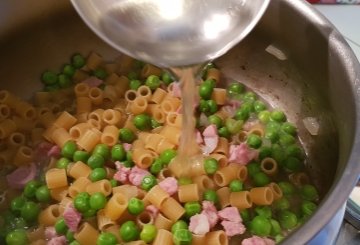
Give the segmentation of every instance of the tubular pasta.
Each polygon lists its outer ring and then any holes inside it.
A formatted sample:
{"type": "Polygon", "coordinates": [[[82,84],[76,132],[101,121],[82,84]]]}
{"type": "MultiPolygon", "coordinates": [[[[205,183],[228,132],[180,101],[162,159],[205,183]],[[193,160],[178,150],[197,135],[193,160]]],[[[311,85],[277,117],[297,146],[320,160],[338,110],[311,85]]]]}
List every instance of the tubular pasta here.
{"type": "Polygon", "coordinates": [[[87,151],[87,152],[91,152],[96,145],[100,142],[101,136],[101,132],[98,130],[94,128],[86,131],[84,135],[77,141],[77,145],[81,148],[87,151]]]}
{"type": "Polygon", "coordinates": [[[219,83],[220,81],[220,77],[221,73],[219,69],[215,68],[212,68],[208,69],[207,73],[206,80],[212,79],[213,80],[217,82],[215,83],[219,83]]]}
{"type": "Polygon", "coordinates": [[[91,100],[92,104],[98,106],[96,105],[100,105],[102,104],[104,95],[102,90],[100,88],[96,87],[91,87],[89,91],[88,96],[91,100]]]}
{"type": "Polygon", "coordinates": [[[166,119],[166,116],[164,112],[158,104],[149,104],[147,108],[147,112],[158,122],[160,123],[164,123],[166,119]]]}
{"type": "Polygon", "coordinates": [[[222,168],[215,172],[214,176],[213,177],[216,184],[221,187],[228,185],[231,181],[237,178],[237,174],[240,167],[240,165],[232,163],[227,166],[222,168]]]}
{"type": "Polygon", "coordinates": [[[119,97],[123,96],[125,93],[129,88],[129,81],[127,77],[125,76],[121,76],[116,80],[115,80],[114,84],[115,90],[118,96],[119,97]]]}
{"type": "Polygon", "coordinates": [[[176,112],[178,108],[179,108],[181,103],[180,99],[173,97],[169,96],[165,96],[167,97],[161,102],[160,107],[166,114],[170,112],[176,112]]]}
{"type": "Polygon", "coordinates": [[[279,187],[277,183],[273,182],[269,184],[268,185],[268,186],[271,190],[273,194],[273,197],[274,201],[280,199],[283,195],[282,189],[279,187]]]}
{"type": "Polygon", "coordinates": [[[1,122],[0,123],[0,139],[4,139],[8,137],[9,135],[13,133],[17,130],[17,126],[13,120],[9,119],[6,119],[1,122]]]}
{"type": "Polygon", "coordinates": [[[212,158],[216,159],[218,162],[220,168],[222,168],[228,165],[228,157],[222,154],[215,153],[208,155],[212,158]]]}
{"type": "Polygon", "coordinates": [[[65,144],[65,143],[72,140],[72,138],[66,129],[62,128],[55,128],[51,135],[51,140],[62,149],[65,144]]]}
{"type": "Polygon", "coordinates": [[[136,241],[134,241],[125,243],[124,245],[147,245],[144,241],[140,240],[136,241]]]}
{"type": "Polygon", "coordinates": [[[95,52],[91,52],[87,58],[86,63],[86,67],[90,69],[90,70],[94,70],[98,68],[103,62],[103,59],[101,55],[95,52]]]}
{"type": "Polygon", "coordinates": [[[200,192],[202,192],[206,190],[207,189],[211,189],[215,188],[215,184],[213,180],[209,177],[206,175],[202,175],[198,176],[197,175],[194,179],[193,177],[193,182],[197,184],[200,192]]]}
{"type": "Polygon", "coordinates": [[[217,245],[228,245],[228,238],[224,231],[222,230],[218,230],[216,231],[212,231],[207,233],[206,236],[206,244],[217,245]]]}
{"type": "Polygon", "coordinates": [[[270,176],[273,176],[277,174],[278,170],[278,165],[276,161],[272,158],[265,158],[261,161],[260,166],[261,170],[266,174],[270,176]]]}
{"type": "Polygon", "coordinates": [[[26,165],[24,164],[29,164],[32,162],[33,158],[33,152],[32,148],[25,146],[20,146],[17,151],[14,157],[13,163],[17,166],[26,165]]]}
{"type": "Polygon", "coordinates": [[[67,187],[62,187],[58,188],[50,189],[50,194],[52,198],[60,202],[61,201],[67,196],[68,192],[68,187],[66,186],[67,187]]]}
{"type": "Polygon", "coordinates": [[[83,70],[77,69],[79,70],[76,70],[74,75],[73,76],[73,80],[76,82],[80,82],[88,78],[89,76],[89,74],[83,70]]]}
{"type": "Polygon", "coordinates": [[[11,113],[11,111],[8,105],[2,104],[0,104],[0,121],[1,121],[9,117],[11,113]]]}
{"type": "Polygon", "coordinates": [[[98,124],[101,124],[103,120],[102,121],[104,110],[105,109],[97,109],[93,111],[88,114],[88,119],[92,119],[98,122],[100,123],[98,124]]]}
{"type": "Polygon", "coordinates": [[[230,205],[230,188],[228,187],[223,187],[219,189],[216,192],[219,199],[220,204],[221,208],[224,208],[230,205]]]}
{"type": "Polygon", "coordinates": [[[67,207],[68,205],[72,205],[73,199],[72,199],[68,197],[66,197],[62,198],[59,202],[59,211],[60,215],[63,215],[63,213],[67,207]]]}
{"type": "Polygon", "coordinates": [[[150,102],[152,102],[156,104],[160,104],[167,94],[167,92],[161,88],[157,88],[152,95],[152,96],[150,100],[150,102]]]}
{"type": "MultiPolygon", "coordinates": [[[[12,119],[14,123],[15,123],[17,127],[17,131],[29,132],[33,129],[35,125],[35,121],[33,120],[26,120],[22,118],[17,116],[13,116],[12,119]]],[[[6,120],[8,120],[7,118],[6,120]]]]}
{"type": "Polygon", "coordinates": [[[219,137],[218,145],[217,146],[213,152],[215,154],[222,154],[226,156],[228,156],[229,152],[229,144],[227,139],[222,137],[219,137]]]}
{"type": "Polygon", "coordinates": [[[169,198],[169,194],[162,189],[159,185],[155,185],[154,187],[150,189],[150,191],[146,194],[145,199],[146,199],[152,204],[156,207],[160,209],[167,198],[169,198]]]}
{"type": "Polygon", "coordinates": [[[45,111],[39,112],[38,118],[40,123],[45,127],[49,127],[53,124],[56,119],[53,113],[49,110],[45,111]]]}
{"type": "Polygon", "coordinates": [[[174,222],[181,218],[181,216],[185,213],[185,209],[173,198],[172,197],[168,197],[162,204],[160,208],[160,211],[168,218],[174,222]]]}
{"type": "Polygon", "coordinates": [[[149,64],[145,64],[142,69],[141,72],[141,76],[142,78],[146,78],[151,75],[155,75],[159,77],[161,76],[162,72],[163,71],[159,68],[153,65],[149,64]]]}
{"type": "Polygon", "coordinates": [[[77,179],[83,177],[87,178],[90,174],[91,172],[91,168],[86,164],[80,161],[76,161],[78,162],[71,164],[68,168],[68,175],[72,177],[73,178],[77,179]]]}
{"type": "Polygon", "coordinates": [[[256,124],[252,126],[248,132],[248,135],[253,134],[257,135],[261,137],[264,137],[265,133],[264,128],[261,124],[256,124]]]}
{"type": "Polygon", "coordinates": [[[13,94],[6,90],[1,90],[0,93],[0,103],[5,104],[12,108],[15,108],[16,104],[19,102],[19,98],[18,98],[13,94]]]}
{"type": "Polygon", "coordinates": [[[131,69],[133,66],[135,61],[134,58],[131,57],[126,55],[122,55],[121,57],[117,59],[117,71],[121,74],[128,73],[131,69]]]}
{"type": "Polygon", "coordinates": [[[149,87],[145,85],[141,85],[143,86],[140,86],[137,90],[138,97],[140,97],[146,100],[146,101],[150,101],[151,97],[152,97],[152,93],[149,87]]]}
{"type": "Polygon", "coordinates": [[[45,179],[47,186],[49,189],[53,189],[63,187],[67,187],[68,185],[67,177],[65,169],[58,169],[54,168],[48,170],[45,175],[45,179]]]}
{"type": "Polygon", "coordinates": [[[137,91],[133,90],[127,90],[124,97],[125,97],[126,102],[128,103],[132,103],[137,97],[137,91]]]}
{"type": "Polygon", "coordinates": [[[76,97],[86,97],[88,95],[90,88],[88,84],[82,82],[77,84],[76,84],[74,88],[74,90],[76,97]]]}
{"type": "Polygon", "coordinates": [[[115,193],[109,200],[106,205],[104,209],[104,212],[105,216],[106,216],[112,220],[117,220],[124,212],[127,208],[128,202],[126,196],[120,193],[115,193]]]}
{"type": "Polygon", "coordinates": [[[97,237],[98,239],[99,233],[97,229],[96,229],[87,222],[85,222],[81,224],[77,231],[74,235],[74,238],[81,244],[92,245],[96,245],[97,237]]]}
{"type": "Polygon", "coordinates": [[[43,141],[43,136],[42,136],[45,131],[45,129],[44,128],[36,127],[37,128],[33,128],[33,130],[31,132],[31,136],[30,136],[33,147],[34,146],[38,145],[39,143],[43,141]]]}
{"type": "Polygon", "coordinates": [[[242,210],[243,209],[251,208],[253,203],[249,191],[242,191],[238,192],[231,192],[230,195],[230,205],[237,208],[242,210]]]}
{"type": "Polygon", "coordinates": [[[171,143],[178,146],[181,133],[180,129],[177,128],[172,126],[167,125],[163,127],[160,133],[162,135],[171,143]]]}
{"type": "Polygon", "coordinates": [[[115,225],[111,225],[104,227],[103,231],[106,232],[112,233],[112,234],[116,236],[117,240],[117,241],[120,245],[121,243],[120,244],[121,238],[119,232],[120,226],[116,224],[115,225]]]}
{"type": "Polygon", "coordinates": [[[114,125],[119,126],[121,121],[122,121],[122,115],[120,111],[111,109],[106,109],[108,110],[105,110],[102,116],[102,121],[106,124],[110,125],[114,125]]]}
{"type": "Polygon", "coordinates": [[[53,226],[56,222],[59,217],[60,217],[59,206],[58,204],[54,204],[47,207],[47,208],[41,211],[38,217],[38,222],[40,225],[49,226],[53,226]]]}
{"type": "Polygon", "coordinates": [[[90,129],[91,126],[87,123],[82,122],[84,123],[79,123],[75,125],[69,129],[69,133],[72,139],[77,140],[82,137],[87,130],[90,129]]]}
{"type": "Polygon", "coordinates": [[[73,116],[67,112],[65,111],[55,120],[54,125],[60,128],[64,128],[64,129],[68,130],[76,123],[77,119],[73,116]]]}
{"type": "Polygon", "coordinates": [[[300,187],[306,184],[310,184],[310,179],[308,175],[306,173],[302,172],[297,172],[299,173],[293,173],[289,175],[289,181],[293,184],[298,187],[300,187]]]}
{"type": "Polygon", "coordinates": [[[158,229],[171,230],[172,224],[173,226],[173,221],[172,221],[164,216],[163,214],[159,213],[156,217],[154,223],[154,224],[157,228],[158,229]]]}
{"type": "Polygon", "coordinates": [[[178,198],[180,202],[184,203],[188,202],[199,201],[200,199],[200,197],[199,188],[197,184],[189,184],[185,185],[180,185],[178,189],[178,198]]]}
{"type": "Polygon", "coordinates": [[[84,177],[80,177],[76,179],[75,180],[69,188],[68,191],[69,195],[71,198],[75,198],[77,194],[78,194],[85,191],[86,190],[86,186],[90,184],[91,182],[88,178],[84,177]]]}
{"type": "Polygon", "coordinates": [[[86,186],[86,192],[87,192],[91,195],[95,193],[100,192],[104,194],[105,196],[109,196],[112,192],[112,187],[110,181],[106,179],[105,179],[90,183],[86,186]]]}
{"type": "Polygon", "coordinates": [[[169,149],[173,149],[177,146],[176,145],[170,142],[165,138],[161,140],[158,144],[156,148],[155,152],[159,154],[163,152],[164,150],[169,149]]]}
{"type": "Polygon", "coordinates": [[[111,226],[113,226],[117,223],[109,218],[110,217],[105,216],[104,209],[97,211],[97,225],[98,229],[102,231],[106,229],[111,226]]]}
{"type": "Polygon", "coordinates": [[[136,115],[145,112],[148,105],[148,103],[146,99],[142,97],[138,96],[139,97],[136,97],[134,101],[132,101],[129,105],[129,110],[132,114],[136,115]]]}
{"type": "Polygon", "coordinates": [[[165,245],[163,244],[169,245],[173,245],[173,237],[172,233],[167,230],[163,229],[158,229],[157,232],[155,239],[152,244],[155,245],[165,245]]]}
{"type": "Polygon", "coordinates": [[[78,115],[91,112],[92,107],[92,103],[90,98],[86,97],[77,97],[76,100],[76,107],[77,115],[78,115]]]}
{"type": "Polygon", "coordinates": [[[137,187],[132,185],[124,184],[126,185],[117,186],[112,188],[112,192],[113,194],[118,193],[120,193],[124,195],[128,200],[134,197],[137,197],[139,192],[137,187]]]}
{"type": "Polygon", "coordinates": [[[26,140],[25,135],[23,133],[17,132],[13,132],[15,133],[10,134],[8,138],[7,143],[9,148],[13,148],[13,147],[17,148],[25,144],[26,140]]]}
{"type": "Polygon", "coordinates": [[[221,105],[225,105],[226,103],[227,98],[227,94],[226,89],[220,88],[214,88],[213,91],[211,98],[217,103],[215,104],[221,105]]]}
{"type": "Polygon", "coordinates": [[[268,187],[258,187],[250,189],[250,197],[253,203],[257,205],[271,205],[274,199],[272,190],[268,187]]]}
{"type": "Polygon", "coordinates": [[[134,148],[132,155],[134,163],[140,168],[146,169],[150,167],[154,159],[154,158],[150,151],[145,149],[137,148],[135,150],[134,148]]]}
{"type": "Polygon", "coordinates": [[[154,223],[154,219],[152,215],[148,212],[147,211],[143,211],[143,212],[136,216],[136,222],[138,226],[142,229],[144,225],[148,224],[152,224],[154,223]]]}
{"type": "Polygon", "coordinates": [[[240,181],[244,182],[247,179],[248,173],[247,167],[243,165],[242,165],[238,168],[237,173],[237,177],[240,181]]]}
{"type": "Polygon", "coordinates": [[[144,148],[145,146],[145,149],[151,150],[156,152],[157,149],[159,145],[160,141],[164,140],[164,136],[157,134],[151,134],[148,139],[145,143],[144,148]]]}
{"type": "Polygon", "coordinates": [[[41,106],[45,105],[49,103],[51,99],[51,94],[50,92],[40,91],[36,91],[34,95],[34,99],[35,105],[40,106],[41,106]]]}
{"type": "Polygon", "coordinates": [[[115,126],[111,125],[104,127],[103,134],[101,135],[101,139],[100,141],[105,144],[109,146],[113,146],[114,145],[118,142],[119,134],[119,129],[115,126]]]}

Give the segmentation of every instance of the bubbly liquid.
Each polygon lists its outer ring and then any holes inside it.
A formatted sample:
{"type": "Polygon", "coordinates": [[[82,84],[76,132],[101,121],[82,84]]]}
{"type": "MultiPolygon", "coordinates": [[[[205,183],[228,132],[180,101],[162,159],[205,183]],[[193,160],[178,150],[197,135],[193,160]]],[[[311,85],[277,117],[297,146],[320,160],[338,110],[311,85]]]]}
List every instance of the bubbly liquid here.
{"type": "Polygon", "coordinates": [[[203,158],[201,153],[200,148],[196,141],[195,132],[195,123],[196,123],[194,115],[196,101],[196,97],[197,93],[196,84],[198,72],[200,68],[199,66],[190,66],[192,67],[180,68],[171,68],[170,70],[176,74],[176,76],[180,78],[180,82],[182,98],[182,129],[179,148],[177,157],[173,159],[169,166],[174,175],[178,177],[189,177],[193,176],[195,172],[191,170],[203,161],[203,158]]]}

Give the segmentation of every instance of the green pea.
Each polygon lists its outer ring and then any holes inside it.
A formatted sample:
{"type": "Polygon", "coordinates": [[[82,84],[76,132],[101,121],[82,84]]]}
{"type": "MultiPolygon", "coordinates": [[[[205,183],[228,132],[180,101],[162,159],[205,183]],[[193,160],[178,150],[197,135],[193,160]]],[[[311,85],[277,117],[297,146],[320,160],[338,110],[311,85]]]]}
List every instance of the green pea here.
{"type": "Polygon", "coordinates": [[[7,234],[6,237],[6,244],[9,245],[24,245],[28,244],[28,240],[27,235],[25,230],[21,229],[17,229],[17,230],[12,231],[7,234]]]}
{"type": "Polygon", "coordinates": [[[227,118],[225,122],[226,127],[228,130],[230,134],[235,134],[239,132],[242,128],[244,122],[241,120],[236,120],[231,118],[227,118]]]}
{"type": "Polygon", "coordinates": [[[114,187],[118,186],[118,184],[117,180],[113,179],[109,180],[112,187],[114,187]]]}
{"type": "Polygon", "coordinates": [[[249,136],[248,134],[247,140],[247,144],[252,148],[258,149],[262,144],[262,140],[260,136],[254,134],[250,134],[249,136]]]}
{"type": "Polygon", "coordinates": [[[238,192],[243,190],[243,183],[239,180],[232,180],[229,184],[230,191],[233,192],[238,192]]]}
{"type": "Polygon", "coordinates": [[[254,102],[257,98],[256,94],[253,92],[250,91],[245,93],[243,99],[245,100],[243,101],[250,102],[254,102]]]}
{"type": "Polygon", "coordinates": [[[229,139],[231,135],[228,129],[226,128],[228,127],[222,127],[218,129],[218,133],[220,137],[223,137],[228,139],[228,137],[229,139]]]}
{"type": "Polygon", "coordinates": [[[192,216],[201,212],[201,207],[200,203],[196,202],[188,202],[184,204],[185,211],[185,215],[188,219],[189,218],[192,216]]]}
{"type": "Polygon", "coordinates": [[[129,84],[129,88],[133,90],[137,90],[142,84],[143,83],[139,80],[135,79],[133,80],[131,80],[129,84]]]}
{"type": "Polygon", "coordinates": [[[298,172],[302,170],[303,166],[302,162],[298,159],[294,157],[288,157],[284,162],[285,167],[288,171],[293,172],[298,172]]]}
{"type": "Polygon", "coordinates": [[[157,121],[153,118],[151,118],[151,127],[154,129],[161,126],[163,125],[157,121]]]}
{"type": "Polygon", "coordinates": [[[271,236],[275,236],[281,234],[281,228],[279,222],[273,219],[270,219],[271,227],[271,236]]]}
{"type": "Polygon", "coordinates": [[[260,216],[262,216],[266,218],[271,218],[272,216],[272,212],[270,208],[271,207],[265,206],[257,206],[255,209],[255,213],[260,216]]]}
{"type": "Polygon", "coordinates": [[[177,154],[176,150],[172,149],[167,149],[165,150],[161,153],[159,157],[160,159],[164,165],[168,165],[171,161],[177,154]]]}
{"type": "Polygon", "coordinates": [[[138,129],[143,131],[146,130],[150,130],[151,128],[151,117],[149,115],[145,114],[137,114],[133,119],[134,126],[138,129]]]}
{"type": "Polygon", "coordinates": [[[57,220],[54,226],[55,230],[57,234],[62,235],[66,234],[66,233],[68,229],[68,228],[65,222],[64,218],[61,218],[57,220]]]}
{"type": "Polygon", "coordinates": [[[126,154],[126,161],[128,161],[132,162],[132,152],[130,151],[129,150],[126,154]]]}
{"type": "Polygon", "coordinates": [[[303,151],[298,145],[294,144],[292,145],[290,145],[285,148],[285,153],[287,157],[294,157],[300,159],[298,160],[302,160],[304,159],[304,155],[303,151]]]}
{"type": "Polygon", "coordinates": [[[75,241],[73,241],[68,245],[81,245],[78,241],[74,240],[75,241]]]}
{"type": "Polygon", "coordinates": [[[147,243],[148,243],[152,242],[155,238],[157,233],[157,229],[156,229],[155,225],[149,224],[145,224],[140,234],[140,239],[147,243]]]}
{"type": "Polygon", "coordinates": [[[162,76],[162,80],[166,86],[167,85],[168,85],[172,83],[173,81],[172,77],[171,76],[168,72],[163,72],[162,76]]]}
{"type": "Polygon", "coordinates": [[[259,160],[263,160],[263,159],[271,156],[271,147],[269,146],[263,146],[259,148],[259,160]]]}
{"type": "Polygon", "coordinates": [[[141,200],[137,198],[134,197],[130,199],[128,203],[128,210],[130,214],[137,215],[144,211],[145,207],[144,202],[141,200]]]}
{"type": "Polygon", "coordinates": [[[261,171],[261,169],[260,164],[255,162],[250,162],[252,163],[247,164],[247,169],[249,176],[252,176],[250,177],[254,178],[254,175],[259,172],[261,171]]]}
{"type": "Polygon", "coordinates": [[[248,223],[251,219],[251,217],[250,213],[248,209],[244,209],[240,211],[240,215],[244,223],[248,223]]]}
{"type": "Polygon", "coordinates": [[[127,128],[123,128],[119,130],[119,138],[122,142],[127,143],[131,143],[136,139],[136,135],[131,130],[127,128]]]}
{"type": "Polygon", "coordinates": [[[201,98],[205,100],[209,100],[210,99],[214,88],[210,83],[205,83],[205,82],[201,84],[200,83],[199,90],[199,94],[201,98]]]}
{"type": "Polygon", "coordinates": [[[288,122],[284,122],[281,126],[282,131],[283,131],[288,134],[295,136],[297,132],[297,129],[296,128],[292,123],[288,122]]]}
{"type": "Polygon", "coordinates": [[[102,155],[98,154],[92,154],[89,158],[87,162],[87,165],[91,168],[93,169],[98,168],[102,168],[104,166],[105,160],[102,155]]]}
{"type": "Polygon", "coordinates": [[[162,165],[164,165],[161,159],[157,158],[158,159],[155,159],[150,168],[150,172],[155,175],[156,175],[162,170],[164,166],[162,165]]]}
{"type": "MultiPolygon", "coordinates": [[[[138,79],[139,76],[137,75],[139,74],[134,71],[130,71],[127,76],[127,77],[130,81],[131,84],[131,80],[135,80],[138,79]]],[[[130,85],[130,89],[133,89],[131,87],[130,85]]]]}
{"type": "Polygon", "coordinates": [[[142,179],[141,186],[142,189],[148,191],[157,184],[157,180],[155,176],[151,175],[148,175],[146,176],[142,179]]]}
{"type": "Polygon", "coordinates": [[[29,201],[25,203],[21,209],[21,217],[23,218],[28,222],[32,222],[36,220],[37,220],[38,216],[40,212],[40,207],[35,203],[31,201],[29,201]]]}
{"type": "Polygon", "coordinates": [[[212,158],[209,158],[204,160],[204,168],[206,173],[210,175],[214,174],[218,169],[219,167],[218,161],[216,159],[212,158]]]}
{"type": "Polygon", "coordinates": [[[254,110],[257,114],[258,113],[262,111],[266,110],[266,108],[267,108],[265,103],[261,101],[258,100],[254,102],[254,110]]]}
{"type": "Polygon", "coordinates": [[[281,146],[277,145],[278,144],[273,144],[272,147],[271,157],[275,160],[276,160],[279,165],[282,166],[285,159],[286,158],[285,153],[281,146]]]}
{"type": "Polygon", "coordinates": [[[82,213],[82,214],[85,218],[89,218],[93,217],[97,214],[97,210],[93,209],[89,209],[82,213]]]}
{"type": "Polygon", "coordinates": [[[121,225],[120,230],[119,232],[122,240],[126,242],[134,241],[138,239],[139,237],[140,232],[134,221],[126,221],[121,225]]]}
{"type": "Polygon", "coordinates": [[[26,202],[26,198],[25,198],[22,196],[18,196],[18,197],[13,198],[10,204],[10,208],[13,213],[18,213],[22,210],[21,209],[26,202]]]}
{"type": "Polygon", "coordinates": [[[281,198],[277,200],[272,204],[275,210],[286,210],[290,208],[290,203],[288,199],[287,200],[286,196],[285,196],[281,197],[281,198]]]}
{"type": "Polygon", "coordinates": [[[64,145],[61,151],[62,156],[67,158],[69,159],[73,159],[73,156],[76,150],[77,150],[77,146],[75,142],[73,141],[67,141],[64,145]]]}
{"type": "Polygon", "coordinates": [[[216,81],[213,79],[206,79],[203,83],[209,84],[214,88],[216,85],[216,81]]]}
{"type": "Polygon", "coordinates": [[[98,68],[94,70],[93,73],[94,76],[102,80],[104,80],[108,75],[106,71],[104,71],[106,70],[102,68],[98,68]]]}
{"type": "Polygon", "coordinates": [[[278,216],[279,217],[278,219],[280,224],[283,229],[290,229],[294,228],[297,224],[298,223],[297,216],[293,213],[291,211],[285,210],[283,211],[281,211],[278,216]]]}
{"type": "Polygon", "coordinates": [[[68,229],[65,235],[66,236],[66,240],[69,242],[70,242],[74,241],[74,233],[72,232],[68,229]]]}
{"type": "Polygon", "coordinates": [[[70,163],[70,160],[68,158],[64,157],[60,158],[59,160],[57,160],[56,164],[56,168],[62,169],[66,169],[70,163]]]}
{"type": "Polygon", "coordinates": [[[54,72],[50,71],[46,71],[42,74],[41,78],[42,82],[46,85],[53,85],[57,83],[58,82],[58,78],[56,74],[54,72]]]}
{"type": "Polygon", "coordinates": [[[74,162],[80,161],[84,163],[86,163],[88,160],[90,156],[91,155],[88,152],[84,151],[77,150],[79,151],[75,151],[73,157],[74,162]]]}
{"type": "Polygon", "coordinates": [[[59,84],[55,83],[57,84],[47,85],[44,86],[44,91],[49,92],[58,91],[60,88],[59,84]]]}
{"type": "Polygon", "coordinates": [[[59,76],[58,74],[58,83],[61,89],[62,88],[67,88],[71,86],[72,85],[72,81],[71,80],[68,76],[64,74],[60,74],[59,76]]]}
{"type": "Polygon", "coordinates": [[[105,169],[103,168],[93,168],[88,178],[93,182],[95,182],[106,178],[107,177],[107,173],[105,169]]]}
{"type": "Polygon", "coordinates": [[[145,82],[145,85],[149,87],[152,91],[156,90],[160,85],[161,84],[160,79],[158,76],[154,75],[150,75],[149,78],[148,76],[145,82]]]}
{"type": "Polygon", "coordinates": [[[173,240],[175,245],[190,245],[192,242],[192,234],[189,230],[185,229],[180,229],[176,230],[173,236],[173,240]]]}
{"type": "Polygon", "coordinates": [[[172,234],[174,234],[177,230],[182,229],[188,229],[188,224],[183,220],[179,220],[177,221],[172,225],[171,230],[172,234]]]}
{"type": "Polygon", "coordinates": [[[117,239],[115,235],[109,232],[103,232],[98,236],[97,240],[96,245],[114,245],[118,244],[117,239]]]}
{"type": "Polygon", "coordinates": [[[279,140],[280,145],[284,146],[284,147],[294,144],[296,140],[292,135],[284,133],[285,134],[281,134],[279,140]]]}
{"type": "Polygon", "coordinates": [[[126,152],[124,148],[121,144],[117,144],[113,146],[111,150],[111,159],[114,161],[122,161],[126,159],[126,152]]]}
{"type": "Polygon", "coordinates": [[[300,194],[303,199],[310,201],[314,201],[318,199],[319,197],[318,191],[316,189],[313,185],[307,184],[305,185],[303,185],[300,189],[300,194]]]}
{"type": "Polygon", "coordinates": [[[284,122],[286,121],[286,117],[284,113],[285,112],[283,112],[279,110],[275,110],[271,112],[270,118],[275,121],[280,122],[284,122]]]}
{"type": "Polygon", "coordinates": [[[73,200],[74,206],[78,211],[83,213],[90,209],[90,196],[89,194],[85,192],[82,192],[75,196],[74,202],[73,200]]]}
{"type": "Polygon", "coordinates": [[[252,233],[259,236],[269,236],[272,228],[270,220],[268,218],[261,216],[255,216],[253,220],[251,221],[249,226],[252,233]]]}
{"type": "Polygon", "coordinates": [[[279,122],[273,121],[269,121],[266,125],[266,130],[280,131],[281,129],[281,124],[279,122]]]}
{"type": "Polygon", "coordinates": [[[265,138],[271,141],[271,143],[276,143],[279,139],[279,134],[277,130],[276,130],[269,129],[265,131],[265,133],[264,138],[265,138]]]}
{"type": "Polygon", "coordinates": [[[66,64],[65,66],[64,64],[63,71],[62,70],[63,74],[64,74],[71,78],[72,77],[73,77],[76,71],[76,70],[72,65],[68,64],[66,64]]]}
{"type": "Polygon", "coordinates": [[[289,182],[282,181],[284,182],[279,182],[278,185],[282,191],[284,195],[291,195],[295,193],[295,189],[294,185],[289,182]]]}
{"type": "Polygon", "coordinates": [[[51,196],[50,191],[47,186],[48,185],[43,185],[39,187],[38,187],[35,193],[36,199],[40,202],[46,203],[50,201],[51,200],[51,196]]]}
{"type": "Polygon", "coordinates": [[[255,185],[259,187],[264,186],[265,186],[270,183],[270,179],[269,178],[266,174],[262,172],[258,172],[253,175],[253,181],[255,185]]]}
{"type": "Polygon", "coordinates": [[[90,208],[95,210],[99,210],[105,207],[105,206],[107,202],[106,196],[102,193],[101,192],[97,192],[93,194],[92,194],[89,199],[89,204],[90,208]]]}
{"type": "Polygon", "coordinates": [[[209,201],[213,202],[214,204],[218,203],[219,199],[218,200],[218,196],[216,192],[217,191],[211,190],[205,190],[203,194],[203,199],[209,201]]]}
{"type": "Polygon", "coordinates": [[[264,111],[261,111],[257,114],[258,118],[262,123],[267,124],[269,122],[270,118],[270,112],[266,110],[262,110],[264,111]]]}
{"type": "Polygon", "coordinates": [[[71,62],[72,60],[72,65],[76,68],[81,68],[85,65],[86,61],[84,57],[83,56],[79,54],[76,54],[72,57],[71,62]]]}
{"type": "Polygon", "coordinates": [[[245,121],[249,118],[250,114],[249,110],[245,108],[240,107],[235,113],[234,117],[236,120],[240,120],[245,121]]]}
{"type": "Polygon", "coordinates": [[[37,189],[40,185],[40,182],[35,180],[30,180],[32,181],[27,182],[27,184],[26,184],[23,192],[24,196],[28,198],[32,198],[36,196],[35,195],[37,189]]]}
{"type": "Polygon", "coordinates": [[[191,178],[185,177],[180,177],[178,180],[178,185],[183,185],[192,184],[193,182],[191,178]]]}
{"type": "Polygon", "coordinates": [[[102,156],[105,160],[109,159],[110,155],[110,149],[108,145],[104,144],[97,144],[94,149],[92,153],[93,154],[98,154],[102,156]]]}
{"type": "Polygon", "coordinates": [[[313,214],[316,210],[317,209],[317,205],[314,203],[310,201],[304,200],[301,205],[301,210],[303,215],[305,216],[309,216],[313,214]]]}
{"type": "Polygon", "coordinates": [[[208,120],[210,124],[214,124],[217,128],[220,128],[223,124],[223,122],[221,118],[217,115],[210,115],[208,118],[208,120]]]}
{"type": "Polygon", "coordinates": [[[15,229],[23,229],[28,227],[27,222],[21,217],[17,217],[13,219],[13,222],[11,222],[10,227],[14,228],[15,229]]]}
{"type": "Polygon", "coordinates": [[[208,114],[210,110],[209,105],[206,100],[201,99],[199,103],[199,107],[198,107],[200,112],[207,114],[208,114]]]}
{"type": "Polygon", "coordinates": [[[231,82],[227,88],[227,92],[229,96],[230,95],[231,96],[240,94],[244,93],[245,89],[245,86],[242,84],[238,82],[232,82],[232,84],[231,82]]]}

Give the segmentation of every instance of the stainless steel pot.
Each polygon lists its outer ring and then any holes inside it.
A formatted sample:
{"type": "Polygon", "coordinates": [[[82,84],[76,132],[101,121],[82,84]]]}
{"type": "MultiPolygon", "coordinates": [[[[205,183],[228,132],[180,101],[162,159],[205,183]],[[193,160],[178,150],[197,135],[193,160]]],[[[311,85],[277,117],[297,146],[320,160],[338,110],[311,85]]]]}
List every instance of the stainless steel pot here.
{"type": "MultiPolygon", "coordinates": [[[[300,228],[289,236],[284,242],[288,244],[304,244],[320,231],[329,221],[346,200],[360,173],[359,155],[360,141],[360,66],[345,40],[332,25],[307,3],[299,0],[272,0],[264,17],[251,35],[216,62],[224,72],[225,76],[241,81],[254,90],[272,105],[285,110],[289,119],[299,127],[299,134],[308,154],[308,169],[322,193],[323,198],[317,213],[300,228]],[[315,117],[319,121],[320,129],[318,136],[311,136],[303,126],[302,119],[307,117],[315,117]],[[289,59],[280,60],[264,51],[271,43],[281,49],[289,59]]],[[[57,69],[75,52],[86,54],[94,50],[111,59],[119,55],[90,31],[80,19],[68,1],[26,0],[2,0],[0,4],[0,89],[9,89],[26,98],[30,97],[32,91],[41,88],[39,76],[45,69],[57,69]]]]}

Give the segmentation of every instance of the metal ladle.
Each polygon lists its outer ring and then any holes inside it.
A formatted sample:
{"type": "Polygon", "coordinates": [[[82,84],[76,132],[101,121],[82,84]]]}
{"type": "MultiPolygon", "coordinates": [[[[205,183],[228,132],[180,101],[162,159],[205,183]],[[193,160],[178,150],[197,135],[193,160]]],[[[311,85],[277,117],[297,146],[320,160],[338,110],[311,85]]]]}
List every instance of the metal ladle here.
{"type": "Polygon", "coordinates": [[[179,67],[205,63],[221,56],[246,36],[256,24],[264,12],[270,0],[71,0],[74,7],[90,28],[109,44],[121,52],[138,59],[163,67],[179,67]]]}

